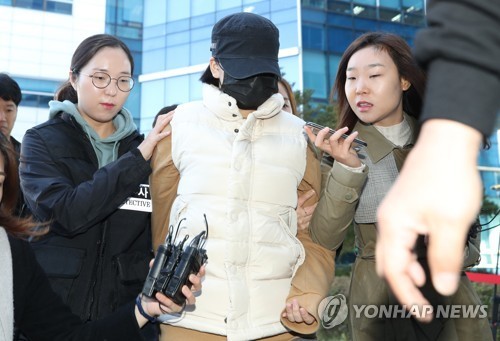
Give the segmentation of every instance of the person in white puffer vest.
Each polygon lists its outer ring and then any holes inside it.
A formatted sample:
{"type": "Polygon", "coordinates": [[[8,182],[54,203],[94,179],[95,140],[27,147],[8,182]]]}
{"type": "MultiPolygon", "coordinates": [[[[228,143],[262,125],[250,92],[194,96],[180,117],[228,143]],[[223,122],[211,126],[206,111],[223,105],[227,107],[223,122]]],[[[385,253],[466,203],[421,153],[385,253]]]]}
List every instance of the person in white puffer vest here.
{"type": "MultiPolygon", "coordinates": [[[[297,231],[297,214],[298,194],[314,189],[319,194],[321,182],[320,166],[304,132],[304,120],[282,111],[284,100],[278,92],[279,67],[278,63],[279,31],[270,20],[252,13],[236,13],[222,19],[213,27],[210,63],[200,80],[203,84],[203,100],[178,105],[171,123],[172,134],[158,145],[152,159],[151,192],[153,205],[152,228],[155,248],[164,241],[169,229],[179,229],[177,241],[188,235],[192,238],[205,229],[205,214],[209,229],[206,245],[208,260],[202,293],[198,296],[195,309],[186,309],[181,316],[163,316],[161,340],[246,340],[253,339],[292,340],[299,334],[315,334],[320,321],[317,311],[319,303],[327,294],[333,280],[334,258],[330,251],[312,242],[307,231],[297,231]]],[[[317,196],[310,201],[317,202],[317,196]]]]}

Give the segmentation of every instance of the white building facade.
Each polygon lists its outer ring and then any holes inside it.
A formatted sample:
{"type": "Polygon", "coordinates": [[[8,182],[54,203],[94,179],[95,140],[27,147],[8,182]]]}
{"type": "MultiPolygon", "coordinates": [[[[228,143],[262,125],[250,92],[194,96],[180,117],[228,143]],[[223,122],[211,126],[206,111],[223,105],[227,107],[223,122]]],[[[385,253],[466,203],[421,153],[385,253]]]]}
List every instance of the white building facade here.
{"type": "Polygon", "coordinates": [[[10,1],[0,0],[0,72],[6,72],[19,83],[23,93],[23,99],[19,108],[17,120],[12,133],[14,137],[20,140],[27,129],[46,120],[48,116],[48,109],[47,102],[53,97],[54,92],[61,83],[68,78],[69,67],[72,54],[79,43],[85,38],[93,34],[104,32],[105,26],[106,0],[40,1],[32,1],[34,9],[2,4],[10,1]]]}

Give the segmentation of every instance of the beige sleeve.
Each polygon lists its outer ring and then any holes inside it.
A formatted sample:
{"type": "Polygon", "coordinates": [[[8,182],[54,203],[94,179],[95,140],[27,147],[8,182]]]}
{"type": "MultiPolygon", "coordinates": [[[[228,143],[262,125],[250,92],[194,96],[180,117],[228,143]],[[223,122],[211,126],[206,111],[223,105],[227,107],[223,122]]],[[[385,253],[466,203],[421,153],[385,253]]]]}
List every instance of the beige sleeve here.
{"type": "Polygon", "coordinates": [[[163,243],[168,232],[169,226],[169,220],[171,208],[176,195],[180,177],[179,173],[172,160],[172,141],[170,135],[158,143],[152,156],[151,161],[152,173],[150,176],[150,187],[153,207],[152,216],[152,237],[154,250],[156,251],[159,245],[163,243]]]}
{"type": "Polygon", "coordinates": [[[306,206],[312,205],[318,201],[321,189],[321,174],[320,163],[317,155],[312,146],[307,147],[306,160],[306,167],[303,179],[299,185],[298,190],[298,194],[299,196],[304,193],[310,190],[310,189],[314,189],[317,195],[310,199],[306,202],[306,206]]]}
{"type": "Polygon", "coordinates": [[[366,166],[361,173],[351,171],[335,162],[328,175],[324,189],[311,221],[310,228],[312,239],[316,242],[330,250],[337,250],[343,242],[348,229],[353,219],[361,190],[367,178],[368,170],[366,166]]]}
{"type": "MultiPolygon", "coordinates": [[[[311,238],[308,231],[300,231],[297,236],[304,246],[305,252],[305,258],[304,262],[298,269],[292,281],[291,288],[288,296],[286,302],[296,299],[301,307],[305,308],[308,312],[317,319],[311,326],[304,323],[294,323],[285,318],[281,318],[282,323],[289,329],[301,334],[311,334],[317,331],[319,325],[319,321],[317,309],[320,302],[329,292],[334,276],[334,253],[318,244],[314,243],[311,238]]],[[[321,186],[321,176],[319,160],[315,156],[315,152],[308,148],[307,159],[307,165],[304,178],[298,189],[299,193],[307,191],[313,188],[319,195],[321,186]]],[[[314,196],[306,205],[311,205],[318,201],[318,196],[314,196]]]]}

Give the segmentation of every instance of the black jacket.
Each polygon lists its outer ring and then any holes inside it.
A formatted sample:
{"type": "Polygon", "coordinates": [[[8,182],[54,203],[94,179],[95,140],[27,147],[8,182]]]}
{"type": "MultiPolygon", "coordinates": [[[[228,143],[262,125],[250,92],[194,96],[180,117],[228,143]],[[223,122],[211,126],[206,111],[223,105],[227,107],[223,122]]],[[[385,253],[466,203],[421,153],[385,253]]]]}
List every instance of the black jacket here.
{"type": "Polygon", "coordinates": [[[15,137],[10,136],[10,140],[13,146],[15,151],[17,154],[18,155],[20,154],[21,144],[21,143],[14,138],[15,137]]]}
{"type": "Polygon", "coordinates": [[[434,0],[428,2],[427,12],[428,28],[422,29],[416,37],[415,46],[416,59],[428,69],[428,79],[423,111],[420,119],[441,118],[454,120],[475,128],[487,136],[491,134],[497,114],[500,109],[500,0],[434,0]]]}
{"type": "Polygon", "coordinates": [[[111,316],[99,321],[85,324],[76,315],[72,313],[68,306],[64,305],[59,296],[53,292],[45,274],[36,260],[28,243],[15,238],[9,237],[11,248],[13,267],[14,305],[14,318],[16,331],[24,334],[34,341],[56,341],[85,340],[92,341],[105,340],[109,341],[134,340],[143,340],[134,313],[134,304],[130,303],[120,308],[111,316]]]}
{"type": "MultiPolygon", "coordinates": [[[[25,204],[25,202],[23,194],[21,190],[22,189],[19,189],[18,198],[18,202],[15,209],[14,214],[17,216],[25,217],[31,215],[25,204]]],[[[12,136],[10,136],[10,140],[12,145],[13,146],[16,157],[16,161],[18,162],[18,167],[19,165],[19,157],[21,150],[21,143],[18,141],[12,136]]]]}
{"type": "Polygon", "coordinates": [[[37,259],[46,272],[53,288],[71,308],[77,314],[84,320],[94,320],[108,314],[124,303],[131,300],[140,292],[149,268],[148,263],[152,259],[150,229],[150,213],[137,210],[118,209],[129,197],[134,196],[138,208],[148,204],[143,195],[149,196],[149,187],[142,187],[140,194],[133,195],[139,190],[141,184],[146,184],[152,168],[136,148],[144,138],[136,132],[121,141],[119,145],[119,159],[99,169],[95,153],[89,140],[72,116],[64,113],[27,131],[22,142],[20,169],[21,185],[28,207],[39,221],[51,221],[50,232],[40,240],[32,243],[37,259]]]}

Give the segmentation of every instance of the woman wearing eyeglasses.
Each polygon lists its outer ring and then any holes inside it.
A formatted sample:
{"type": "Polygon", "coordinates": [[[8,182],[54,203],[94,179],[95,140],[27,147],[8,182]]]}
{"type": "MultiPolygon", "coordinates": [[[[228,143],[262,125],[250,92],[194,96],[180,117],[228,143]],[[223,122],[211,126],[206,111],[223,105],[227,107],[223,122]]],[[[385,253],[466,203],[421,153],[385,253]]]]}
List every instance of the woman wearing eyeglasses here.
{"type": "Polygon", "coordinates": [[[94,35],[84,40],[75,50],[71,63],[68,81],[62,85],[50,103],[50,120],[27,131],[22,144],[20,170],[21,185],[31,211],[38,220],[51,222],[50,233],[32,243],[38,260],[48,275],[53,288],[71,308],[77,314],[84,320],[94,320],[109,314],[122,304],[134,298],[141,289],[149,269],[148,264],[153,256],[150,233],[150,221],[151,203],[149,193],[148,179],[151,169],[148,162],[157,143],[170,133],[160,133],[172,118],[168,114],[160,117],[155,127],[145,139],[139,134],[129,111],[123,107],[134,85],[132,77],[134,64],[130,51],[123,42],[110,35],[94,35]]]}

